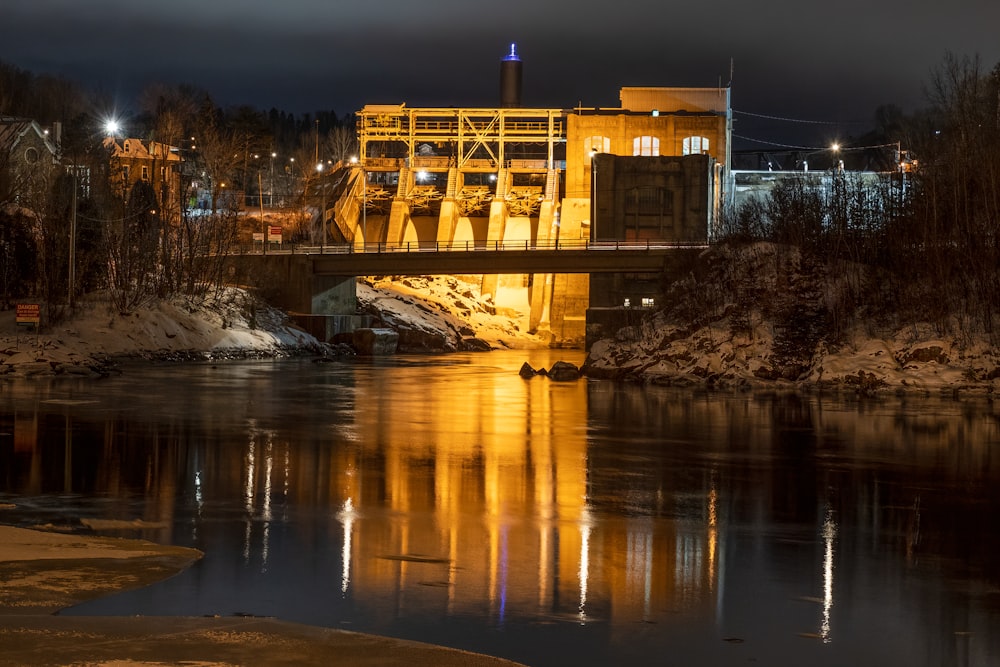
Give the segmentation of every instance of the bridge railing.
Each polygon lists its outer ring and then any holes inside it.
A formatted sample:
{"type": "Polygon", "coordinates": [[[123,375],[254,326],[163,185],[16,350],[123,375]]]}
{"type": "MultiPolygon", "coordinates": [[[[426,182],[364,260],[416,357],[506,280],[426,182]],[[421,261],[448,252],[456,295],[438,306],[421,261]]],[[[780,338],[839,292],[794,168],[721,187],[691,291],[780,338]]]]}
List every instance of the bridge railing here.
{"type": "MultiPolygon", "coordinates": [[[[528,240],[439,242],[435,241],[407,242],[396,243],[372,242],[361,244],[332,244],[320,245],[286,244],[270,247],[265,251],[269,254],[374,254],[432,252],[478,252],[555,250],[620,251],[638,252],[676,248],[707,248],[708,244],[703,242],[668,241],[664,240],[640,240],[636,241],[618,240],[592,241],[584,239],[556,240],[532,241],[528,240]]],[[[252,248],[243,248],[245,254],[259,254],[264,250],[257,244],[252,248]]]]}

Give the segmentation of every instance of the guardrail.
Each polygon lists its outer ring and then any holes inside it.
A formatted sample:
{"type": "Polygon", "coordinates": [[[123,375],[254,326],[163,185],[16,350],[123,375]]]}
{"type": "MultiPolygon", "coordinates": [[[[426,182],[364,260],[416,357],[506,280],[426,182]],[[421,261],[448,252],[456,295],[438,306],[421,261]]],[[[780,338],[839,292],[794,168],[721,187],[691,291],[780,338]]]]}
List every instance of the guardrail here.
{"type": "MultiPolygon", "coordinates": [[[[668,249],[701,249],[709,247],[707,243],[652,240],[630,241],[620,240],[592,241],[575,240],[531,241],[526,240],[510,241],[411,242],[395,243],[334,244],[318,245],[291,244],[273,245],[266,249],[266,254],[378,254],[432,252],[460,252],[465,253],[509,251],[599,251],[624,251],[639,252],[668,249]]],[[[259,244],[251,248],[244,248],[243,254],[261,254],[265,252],[259,244]]]]}

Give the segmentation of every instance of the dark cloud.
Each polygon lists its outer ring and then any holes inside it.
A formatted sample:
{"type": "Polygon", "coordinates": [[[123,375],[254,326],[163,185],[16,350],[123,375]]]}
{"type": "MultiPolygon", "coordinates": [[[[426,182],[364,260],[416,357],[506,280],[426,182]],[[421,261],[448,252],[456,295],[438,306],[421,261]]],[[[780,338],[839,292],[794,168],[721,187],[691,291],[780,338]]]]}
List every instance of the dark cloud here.
{"type": "MultiPolygon", "coordinates": [[[[329,108],[345,114],[367,103],[405,103],[415,106],[493,106],[499,101],[499,61],[514,40],[524,60],[524,104],[539,107],[614,106],[624,85],[704,86],[726,85],[733,73],[733,109],[779,117],[836,121],[829,133],[844,133],[871,119],[877,106],[891,102],[907,109],[923,104],[923,86],[947,52],[981,57],[986,68],[1000,62],[1000,40],[995,39],[995,26],[1000,24],[1000,3],[959,0],[931,9],[895,0],[807,3],[789,0],[764,0],[754,3],[725,0],[669,6],[658,0],[620,0],[616,2],[511,0],[489,7],[462,0],[383,0],[377,3],[342,3],[325,0],[173,0],[169,3],[116,0],[15,0],[0,24],[1,60],[32,71],[56,73],[128,99],[150,82],[191,84],[206,89],[219,104],[281,109],[297,113],[329,108]]],[[[782,131],[744,117],[736,130],[782,131]]]]}

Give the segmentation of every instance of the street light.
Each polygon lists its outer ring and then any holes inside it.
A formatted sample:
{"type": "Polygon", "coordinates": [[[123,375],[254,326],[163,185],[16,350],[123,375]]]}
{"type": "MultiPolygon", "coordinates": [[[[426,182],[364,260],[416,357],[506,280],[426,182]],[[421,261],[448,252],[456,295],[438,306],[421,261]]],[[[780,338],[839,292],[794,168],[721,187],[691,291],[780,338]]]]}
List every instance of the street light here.
{"type": "Polygon", "coordinates": [[[277,152],[271,152],[270,157],[270,166],[269,189],[269,207],[273,208],[273,190],[274,168],[274,160],[277,156],[277,152]]]}
{"type": "Polygon", "coordinates": [[[321,244],[321,254],[325,247],[327,232],[325,217],[326,211],[326,195],[325,186],[322,180],[322,173],[324,169],[324,164],[321,162],[317,162],[316,169],[318,177],[318,186],[322,192],[321,199],[322,203],[319,213],[319,221],[322,229],[321,244]]]}
{"type": "Polygon", "coordinates": [[[597,146],[591,148],[590,156],[591,178],[591,240],[597,242],[597,167],[595,159],[599,152],[597,146]]]}

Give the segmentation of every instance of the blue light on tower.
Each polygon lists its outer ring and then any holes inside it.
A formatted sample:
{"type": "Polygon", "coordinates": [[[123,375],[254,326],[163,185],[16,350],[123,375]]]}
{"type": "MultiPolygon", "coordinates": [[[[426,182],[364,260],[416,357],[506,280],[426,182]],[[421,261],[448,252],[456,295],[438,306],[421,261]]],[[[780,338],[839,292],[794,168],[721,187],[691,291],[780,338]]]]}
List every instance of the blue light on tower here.
{"type": "Polygon", "coordinates": [[[516,44],[511,42],[509,54],[505,55],[501,62],[501,73],[500,88],[501,106],[506,108],[521,107],[521,96],[522,64],[516,50],[516,44]]]}

